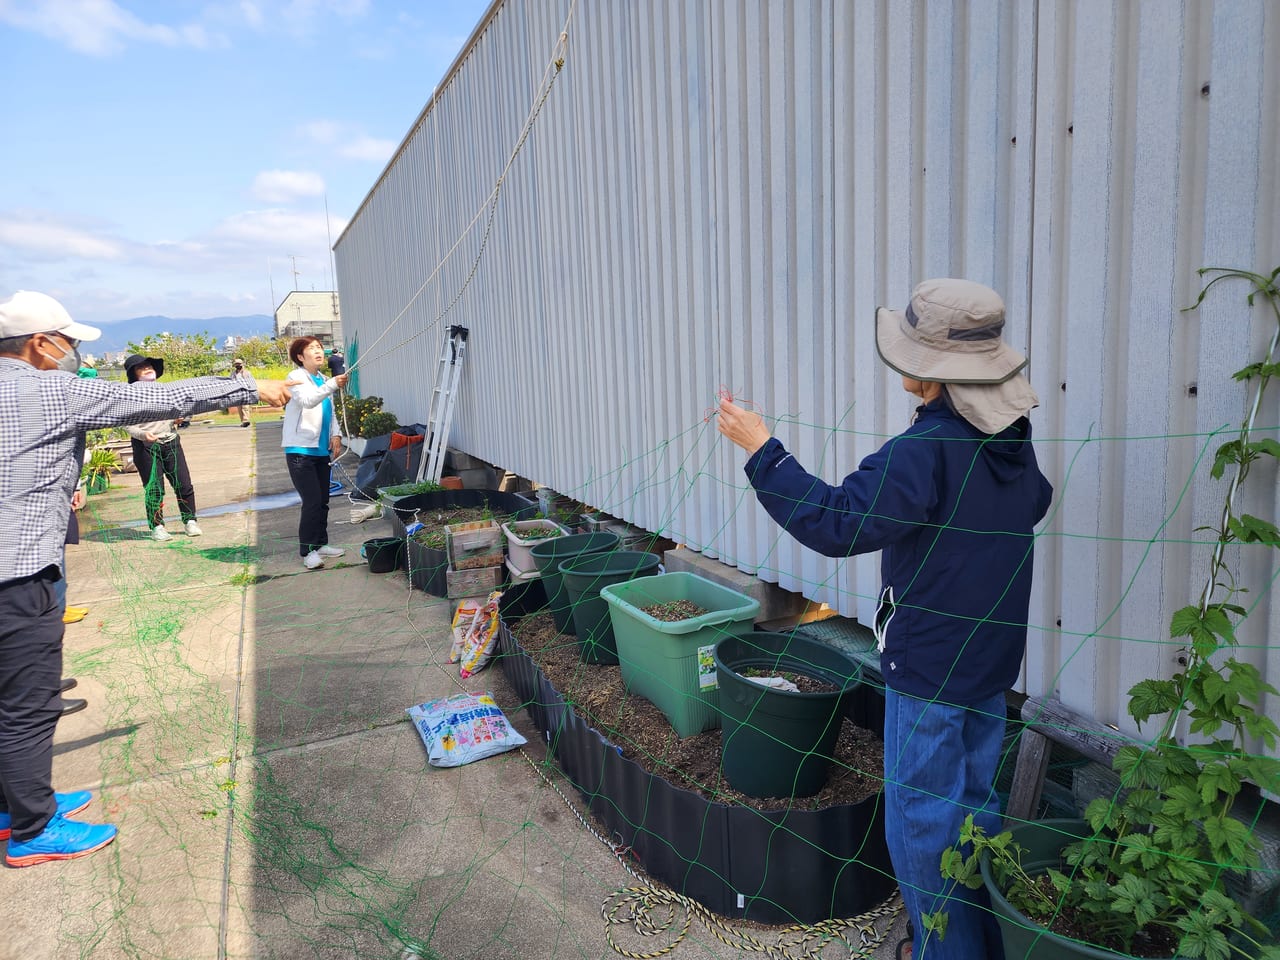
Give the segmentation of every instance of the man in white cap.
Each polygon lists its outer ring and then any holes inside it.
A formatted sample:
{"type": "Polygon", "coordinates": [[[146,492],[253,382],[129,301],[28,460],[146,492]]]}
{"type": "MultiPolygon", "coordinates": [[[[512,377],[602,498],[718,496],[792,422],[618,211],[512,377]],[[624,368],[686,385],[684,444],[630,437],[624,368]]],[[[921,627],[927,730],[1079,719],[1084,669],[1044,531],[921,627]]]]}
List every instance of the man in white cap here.
{"type": "Polygon", "coordinates": [[[56,591],[72,498],[79,477],[86,430],[183,416],[260,399],[282,407],[290,395],[284,383],[205,377],[164,384],[126,384],[79,378],[78,343],[99,338],[99,329],[74,322],[60,302],[42,293],[21,291],[0,302],[0,840],[7,840],[6,862],[14,868],[84,856],[111,843],[117,831],[113,825],[83,823],[66,818],[91,803],[88,791],[55,795],[52,786],[52,745],[55,726],[61,712],[62,612],[56,591]]]}
{"type": "Polygon", "coordinates": [[[942,851],[954,847],[967,814],[992,835],[1000,831],[1000,809],[994,786],[1005,724],[1005,693],[1016,681],[1025,650],[1035,526],[1047,512],[1053,489],[1037,467],[1027,414],[1039,401],[1021,372],[1027,360],[1003,342],[1004,304],[994,290],[968,280],[938,279],[918,284],[905,311],[876,310],[876,343],[882,359],[903,378],[903,388],[921,400],[911,427],[864,461],[835,487],[806,472],[770,433],[761,416],[724,399],[719,406],[718,430],[751,454],[744,468],[762,506],[797,541],[825,555],[841,557],[882,550],[882,584],[875,624],[886,688],[885,749],[886,841],[917,941],[899,943],[900,959],[917,947],[927,960],[1000,960],[1004,951],[984,894],[943,880],[939,867],[942,851]],[[922,916],[947,913],[945,937],[924,928],[922,916]]]}

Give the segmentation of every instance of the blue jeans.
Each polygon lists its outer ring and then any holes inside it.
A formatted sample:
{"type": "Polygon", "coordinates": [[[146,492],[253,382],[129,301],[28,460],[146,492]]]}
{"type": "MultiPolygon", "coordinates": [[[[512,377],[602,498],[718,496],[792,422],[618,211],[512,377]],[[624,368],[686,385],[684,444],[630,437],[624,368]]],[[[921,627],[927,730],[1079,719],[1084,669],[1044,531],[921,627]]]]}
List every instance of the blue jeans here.
{"type": "Polygon", "coordinates": [[[919,699],[887,689],[884,734],[885,764],[886,838],[896,876],[915,932],[914,957],[924,960],[1004,960],[1000,937],[985,890],[973,891],[942,878],[939,868],[941,853],[956,843],[965,816],[973,812],[976,822],[993,835],[1001,830],[999,802],[994,785],[1005,726],[1006,705],[1003,693],[967,708],[919,699]],[[949,918],[944,941],[926,933],[920,915],[945,909],[949,918]]]}

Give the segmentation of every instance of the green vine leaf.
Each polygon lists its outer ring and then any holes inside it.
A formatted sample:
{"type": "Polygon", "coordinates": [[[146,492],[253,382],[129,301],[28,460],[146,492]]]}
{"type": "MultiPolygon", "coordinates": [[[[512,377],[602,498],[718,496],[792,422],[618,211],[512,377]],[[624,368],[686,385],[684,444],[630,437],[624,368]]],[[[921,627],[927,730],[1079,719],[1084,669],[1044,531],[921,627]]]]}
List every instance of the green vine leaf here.
{"type": "Polygon", "coordinates": [[[1162,898],[1157,894],[1151,881],[1129,872],[1115,885],[1112,901],[1114,908],[1119,912],[1133,916],[1138,926],[1144,926],[1154,920],[1163,907],[1162,898]]]}
{"type": "Polygon", "coordinates": [[[1280,544],[1280,532],[1275,525],[1259,518],[1248,514],[1244,514],[1237,518],[1232,518],[1229,522],[1229,527],[1233,535],[1242,542],[1249,543],[1261,543],[1273,546],[1280,544]]]}
{"type": "Polygon", "coordinates": [[[1238,382],[1246,381],[1255,377],[1271,377],[1280,374],[1280,363],[1267,363],[1262,360],[1249,365],[1234,373],[1231,377],[1238,382]]]}
{"type": "Polygon", "coordinates": [[[1241,441],[1237,439],[1228,442],[1219,447],[1215,454],[1214,461],[1209,474],[1215,479],[1221,479],[1224,475],[1226,466],[1230,464],[1239,464],[1241,460],[1241,441]]]}

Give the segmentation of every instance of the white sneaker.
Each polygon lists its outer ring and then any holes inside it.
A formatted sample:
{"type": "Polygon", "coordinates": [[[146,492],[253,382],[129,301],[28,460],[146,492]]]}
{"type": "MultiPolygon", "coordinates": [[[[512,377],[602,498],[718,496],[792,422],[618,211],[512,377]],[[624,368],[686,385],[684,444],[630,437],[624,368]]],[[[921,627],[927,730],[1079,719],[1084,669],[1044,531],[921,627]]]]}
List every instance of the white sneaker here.
{"type": "Polygon", "coordinates": [[[151,532],[152,539],[156,541],[167,541],[172,539],[172,536],[162,524],[153,528],[151,532]]]}
{"type": "Polygon", "coordinates": [[[317,552],[322,558],[339,557],[344,555],[345,549],[328,545],[323,545],[318,548],[317,552]]]}
{"type": "Polygon", "coordinates": [[[306,569],[312,570],[321,568],[324,564],[324,559],[319,552],[312,550],[303,560],[303,564],[306,569]]]}
{"type": "Polygon", "coordinates": [[[186,522],[185,526],[185,530],[188,536],[193,537],[197,537],[202,535],[202,531],[195,519],[193,519],[186,522]]]}

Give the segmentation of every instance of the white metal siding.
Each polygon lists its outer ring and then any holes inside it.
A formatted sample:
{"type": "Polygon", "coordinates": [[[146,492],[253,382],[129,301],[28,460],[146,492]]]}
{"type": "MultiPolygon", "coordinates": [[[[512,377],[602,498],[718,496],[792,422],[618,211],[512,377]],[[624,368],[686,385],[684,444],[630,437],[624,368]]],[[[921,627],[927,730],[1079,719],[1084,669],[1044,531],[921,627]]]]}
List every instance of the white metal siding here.
{"type": "MultiPolygon", "coordinates": [[[[496,5],[335,248],[346,328],[359,344],[361,386],[405,419],[425,419],[446,323],[466,324],[473,335],[451,440],[455,446],[867,621],[879,581],[877,557],[830,562],[782,536],[745,489],[740,457],[704,418],[722,384],[781,420],[777,432],[805,466],[834,482],[909,421],[911,403],[874,351],[874,306],[903,304],[914,282],[932,275],[968,276],[1002,290],[1009,309],[1008,340],[1028,353],[1042,406],[1033,416],[1042,465],[1058,491],[1039,546],[1024,687],[1122,727],[1125,693],[1135,680],[1175,669],[1168,614],[1199,595],[1207,553],[1195,528],[1217,521],[1223,490],[1199,459],[1212,431],[1242,420],[1246,392],[1228,378],[1266,343],[1268,317],[1244,307],[1241,287],[1224,286],[1198,313],[1180,312],[1195,299],[1201,264],[1269,269],[1280,262],[1277,167],[1280,127],[1280,9],[1264,0],[877,1],[509,0],[496,5]],[[567,17],[565,64],[492,205],[485,206],[529,114],[567,17]]],[[[1277,616],[1267,590],[1277,566],[1262,550],[1235,559],[1255,611],[1243,654],[1280,684],[1280,656],[1266,644],[1277,616]]],[[[1276,516],[1276,471],[1269,463],[1251,474],[1247,510],[1276,516]]],[[[1272,396],[1258,422],[1280,423],[1280,403],[1272,396]]]]}

